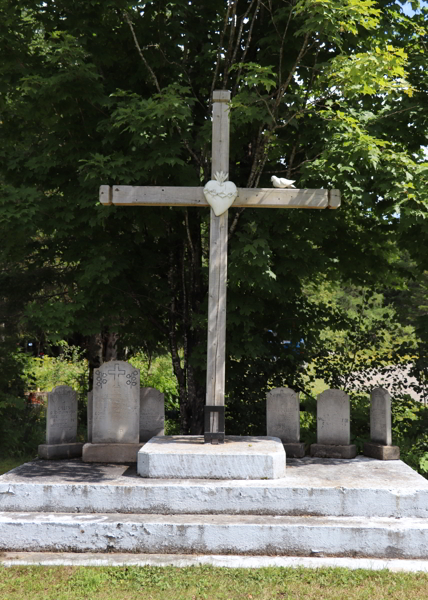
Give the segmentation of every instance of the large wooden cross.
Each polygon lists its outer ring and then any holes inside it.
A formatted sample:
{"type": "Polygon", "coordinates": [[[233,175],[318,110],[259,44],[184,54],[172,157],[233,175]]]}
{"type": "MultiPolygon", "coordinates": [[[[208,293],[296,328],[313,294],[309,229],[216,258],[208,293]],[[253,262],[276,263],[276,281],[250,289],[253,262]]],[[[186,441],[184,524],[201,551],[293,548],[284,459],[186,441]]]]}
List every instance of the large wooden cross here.
{"type": "MultiPolygon", "coordinates": [[[[226,333],[226,303],[228,211],[217,217],[211,208],[209,276],[208,331],[205,429],[205,442],[224,442],[225,351],[226,333]]],[[[111,186],[101,185],[100,190],[100,202],[105,205],[128,206],[192,206],[209,207],[202,187],[144,186],[111,186]]],[[[340,206],[340,190],[307,189],[253,188],[237,188],[237,196],[232,205],[234,207],[261,208],[293,208],[334,209],[340,206]]],[[[212,180],[219,173],[227,174],[229,170],[229,113],[230,91],[214,91],[213,96],[212,150],[212,180]]]]}

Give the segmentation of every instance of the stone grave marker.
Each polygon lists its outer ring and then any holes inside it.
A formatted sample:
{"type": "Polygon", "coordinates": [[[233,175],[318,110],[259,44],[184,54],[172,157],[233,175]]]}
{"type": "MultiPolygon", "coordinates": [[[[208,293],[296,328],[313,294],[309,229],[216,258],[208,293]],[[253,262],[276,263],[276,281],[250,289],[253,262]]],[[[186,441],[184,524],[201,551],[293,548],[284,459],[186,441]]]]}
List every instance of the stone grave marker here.
{"type": "Polygon", "coordinates": [[[92,435],[93,443],[139,443],[139,370],[124,361],[109,361],[94,371],[93,402],[93,414],[92,435]]]}
{"type": "Polygon", "coordinates": [[[70,386],[62,385],[54,388],[48,395],[48,400],[46,420],[46,444],[39,445],[38,452],[40,458],[47,459],[55,459],[76,457],[82,455],[82,443],[77,443],[77,410],[78,406],[77,399],[77,394],[70,386]]]}
{"type": "Polygon", "coordinates": [[[329,389],[319,395],[317,401],[317,443],[311,445],[311,456],[326,458],[354,458],[356,455],[356,446],[350,444],[350,403],[348,395],[343,391],[335,389],[329,389]]]}
{"type": "Polygon", "coordinates": [[[91,443],[92,441],[92,431],[93,409],[93,392],[92,390],[88,392],[87,397],[87,441],[91,443]]]}
{"type": "Polygon", "coordinates": [[[83,451],[83,462],[136,462],[136,454],[141,447],[139,440],[140,402],[140,371],[125,361],[109,361],[94,371],[92,406],[92,443],[85,444],[83,451]]]}
{"type": "Polygon", "coordinates": [[[299,394],[288,388],[281,387],[270,390],[267,394],[266,405],[267,435],[273,437],[277,437],[281,439],[287,456],[293,458],[302,458],[305,454],[304,444],[300,442],[300,413],[299,394]]]}
{"type": "Polygon", "coordinates": [[[140,427],[139,442],[146,442],[154,436],[164,436],[164,423],[165,419],[164,398],[164,394],[155,388],[148,387],[140,389],[140,427]]]}
{"type": "Polygon", "coordinates": [[[397,460],[400,456],[400,450],[398,446],[392,446],[391,404],[391,397],[388,391],[383,388],[375,388],[371,393],[370,422],[370,433],[371,441],[364,443],[363,453],[367,456],[381,460],[397,460]]]}

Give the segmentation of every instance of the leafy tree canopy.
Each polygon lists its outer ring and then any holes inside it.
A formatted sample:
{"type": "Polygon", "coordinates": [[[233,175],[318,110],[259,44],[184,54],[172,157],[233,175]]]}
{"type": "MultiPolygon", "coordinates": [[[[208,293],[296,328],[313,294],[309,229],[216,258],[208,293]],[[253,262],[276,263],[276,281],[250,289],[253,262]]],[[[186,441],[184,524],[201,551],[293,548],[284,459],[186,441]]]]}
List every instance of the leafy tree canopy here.
{"type": "Polygon", "coordinates": [[[89,336],[106,328],[120,334],[123,345],[170,349],[180,390],[182,431],[200,431],[204,389],[208,210],[101,206],[97,201],[99,184],[168,185],[201,185],[210,177],[211,94],[214,89],[232,90],[230,179],[240,186],[269,186],[272,173],[297,180],[298,187],[341,189],[343,205],[338,211],[260,211],[231,209],[228,302],[229,399],[242,399],[249,388],[260,398],[267,382],[292,384],[300,378],[295,357],[281,353],[282,340],[304,338],[315,353],[320,331],[331,317],[327,305],[309,302],[301,287],[321,274],[367,286],[383,282],[396,283],[402,274],[396,257],[406,249],[418,269],[427,269],[427,170],[423,150],[428,130],[425,9],[411,17],[404,16],[401,3],[388,0],[216,0],[209,2],[178,1],[78,0],[0,0],[0,114],[1,256],[2,320],[13,331],[25,320],[27,329],[43,330],[52,341],[77,332],[89,336]]]}

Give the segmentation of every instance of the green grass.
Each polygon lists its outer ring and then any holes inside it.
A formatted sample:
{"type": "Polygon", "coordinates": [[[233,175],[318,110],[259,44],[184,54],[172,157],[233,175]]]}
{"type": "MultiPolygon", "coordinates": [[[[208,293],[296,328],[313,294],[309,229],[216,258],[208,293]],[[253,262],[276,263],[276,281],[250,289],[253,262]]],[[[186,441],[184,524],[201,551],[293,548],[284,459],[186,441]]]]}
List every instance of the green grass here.
{"type": "Polygon", "coordinates": [[[185,568],[165,567],[22,567],[0,568],[0,599],[5,600],[81,600],[89,598],[93,600],[283,600],[409,600],[425,600],[428,595],[428,574],[392,573],[385,571],[352,570],[331,568],[314,570],[299,568],[224,569],[205,566],[185,568]]]}
{"type": "MultiPolygon", "coordinates": [[[[30,455],[28,456],[19,458],[9,457],[0,457],[0,475],[1,475],[12,469],[25,463],[35,459],[37,457],[34,455],[30,455]]],[[[2,600],[1,597],[0,595],[0,600],[2,600]]]]}

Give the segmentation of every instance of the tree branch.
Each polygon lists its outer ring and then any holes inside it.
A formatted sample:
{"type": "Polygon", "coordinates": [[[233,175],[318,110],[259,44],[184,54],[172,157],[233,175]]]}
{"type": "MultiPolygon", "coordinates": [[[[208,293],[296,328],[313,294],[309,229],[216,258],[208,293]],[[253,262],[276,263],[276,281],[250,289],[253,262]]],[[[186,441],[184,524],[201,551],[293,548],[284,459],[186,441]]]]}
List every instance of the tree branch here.
{"type": "Polygon", "coordinates": [[[215,70],[214,73],[210,93],[210,108],[212,103],[212,98],[213,92],[215,88],[218,75],[220,67],[220,61],[224,38],[230,14],[230,5],[228,1],[227,9],[224,22],[224,26],[222,31],[220,37],[217,54],[215,70]]]}
{"type": "Polygon", "coordinates": [[[153,80],[155,86],[159,94],[161,94],[161,89],[159,83],[155,74],[151,67],[145,58],[137,39],[133,25],[127,12],[125,10],[123,13],[124,17],[128,24],[132,34],[134,41],[136,47],[141,59],[148,70],[153,80]]]}

